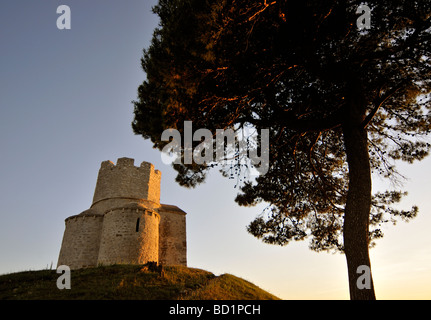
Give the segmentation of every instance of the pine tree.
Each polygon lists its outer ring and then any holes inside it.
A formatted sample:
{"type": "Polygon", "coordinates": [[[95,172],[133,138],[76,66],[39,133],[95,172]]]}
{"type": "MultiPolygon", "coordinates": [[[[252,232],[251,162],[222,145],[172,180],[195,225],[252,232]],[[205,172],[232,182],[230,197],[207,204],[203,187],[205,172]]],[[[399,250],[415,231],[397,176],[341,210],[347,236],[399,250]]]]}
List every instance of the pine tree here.
{"type": "MultiPolygon", "coordinates": [[[[375,299],[372,278],[370,288],[358,289],[358,267],[364,265],[371,268],[368,250],[383,234],[380,228],[382,223],[399,219],[408,220],[416,216],[418,209],[415,205],[409,211],[397,210],[393,207],[406,193],[394,190],[372,194],[372,172],[395,182],[402,182],[402,176],[395,167],[399,160],[410,163],[428,156],[430,145],[425,139],[430,132],[431,46],[431,1],[383,0],[368,1],[370,28],[360,29],[364,5],[360,1],[228,0],[160,0],[153,10],[160,18],[160,25],[155,31],[150,47],[143,52],[142,65],[147,77],[138,90],[138,99],[134,103],[135,118],[132,125],[134,132],[152,140],[154,147],[161,149],[168,143],[160,139],[165,128],[174,128],[182,132],[184,120],[192,120],[195,128],[230,128],[239,131],[247,127],[270,130],[270,165],[267,173],[244,183],[236,199],[238,205],[251,206],[264,201],[270,205],[247,227],[250,233],[268,243],[284,245],[293,240],[310,239],[310,248],[317,251],[337,250],[345,254],[348,267],[350,293],[351,299],[375,299]]],[[[205,175],[214,165],[183,164],[174,165],[178,172],[177,181],[182,185],[193,186],[204,181],[205,175]]]]}

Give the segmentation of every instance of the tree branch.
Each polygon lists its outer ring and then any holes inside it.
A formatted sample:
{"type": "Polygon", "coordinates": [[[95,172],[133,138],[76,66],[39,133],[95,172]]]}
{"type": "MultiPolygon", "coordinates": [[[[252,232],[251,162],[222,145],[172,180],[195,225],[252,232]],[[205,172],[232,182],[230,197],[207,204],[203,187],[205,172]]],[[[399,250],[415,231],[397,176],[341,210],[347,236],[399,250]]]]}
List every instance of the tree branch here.
{"type": "Polygon", "coordinates": [[[274,1],[268,4],[266,0],[264,0],[264,8],[255,13],[255,14],[248,19],[248,21],[250,21],[254,19],[254,18],[265,10],[270,6],[276,3],[276,1],[274,1]]]}
{"type": "Polygon", "coordinates": [[[371,112],[367,115],[362,124],[363,128],[366,128],[373,118],[382,105],[392,96],[401,89],[406,83],[410,81],[410,79],[404,79],[399,85],[395,87],[390,90],[379,99],[376,99],[375,106],[371,112]]]}

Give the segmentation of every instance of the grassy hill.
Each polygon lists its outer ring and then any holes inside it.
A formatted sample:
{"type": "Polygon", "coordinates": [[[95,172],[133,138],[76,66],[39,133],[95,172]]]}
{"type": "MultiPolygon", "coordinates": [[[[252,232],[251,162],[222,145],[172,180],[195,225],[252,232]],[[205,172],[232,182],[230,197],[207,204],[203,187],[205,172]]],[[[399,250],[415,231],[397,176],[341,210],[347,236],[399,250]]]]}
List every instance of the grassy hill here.
{"type": "Polygon", "coordinates": [[[17,300],[47,299],[52,300],[61,299],[74,300],[78,299],[91,300],[121,299],[128,300],[243,300],[274,300],[278,298],[247,281],[229,274],[225,274],[218,276],[203,270],[178,266],[165,267],[161,268],[148,265],[112,265],[71,271],[71,290],[59,290],[56,285],[57,280],[60,275],[53,270],[29,271],[0,275],[0,300],[8,299],[17,300]]]}

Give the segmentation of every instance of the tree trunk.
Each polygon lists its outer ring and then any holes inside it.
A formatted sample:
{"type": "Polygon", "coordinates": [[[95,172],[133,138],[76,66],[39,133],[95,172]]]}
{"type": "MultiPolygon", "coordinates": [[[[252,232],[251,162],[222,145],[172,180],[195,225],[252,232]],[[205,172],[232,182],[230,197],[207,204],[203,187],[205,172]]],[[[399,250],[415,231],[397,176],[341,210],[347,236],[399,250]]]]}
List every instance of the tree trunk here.
{"type": "Polygon", "coordinates": [[[371,206],[371,187],[372,189],[370,162],[368,148],[367,132],[363,125],[365,114],[364,101],[358,99],[358,95],[354,95],[351,100],[348,111],[345,116],[345,121],[343,124],[343,135],[349,171],[349,188],[345,207],[343,236],[344,240],[344,249],[346,257],[348,269],[350,297],[353,300],[374,300],[375,296],[373,282],[371,274],[371,267],[369,255],[369,218],[371,206]]]}

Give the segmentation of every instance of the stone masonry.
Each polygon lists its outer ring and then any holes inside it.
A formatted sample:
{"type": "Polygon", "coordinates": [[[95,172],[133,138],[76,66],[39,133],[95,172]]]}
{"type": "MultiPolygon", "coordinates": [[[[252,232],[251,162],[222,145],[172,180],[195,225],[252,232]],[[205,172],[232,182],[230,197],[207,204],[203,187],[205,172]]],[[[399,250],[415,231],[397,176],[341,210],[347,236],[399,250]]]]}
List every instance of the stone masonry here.
{"type": "Polygon", "coordinates": [[[155,262],[165,265],[187,265],[186,246],[186,213],[179,208],[172,205],[160,204],[160,188],[161,172],[155,169],[152,164],[143,161],[139,167],[134,167],[134,159],[126,158],[119,158],[115,166],[110,160],[102,162],[97,181],[92,204],[90,208],[77,215],[69,217],[65,220],[65,230],[58,261],[58,265],[66,265],[73,269],[102,265],[121,264],[144,264],[148,262],[155,262]]]}

